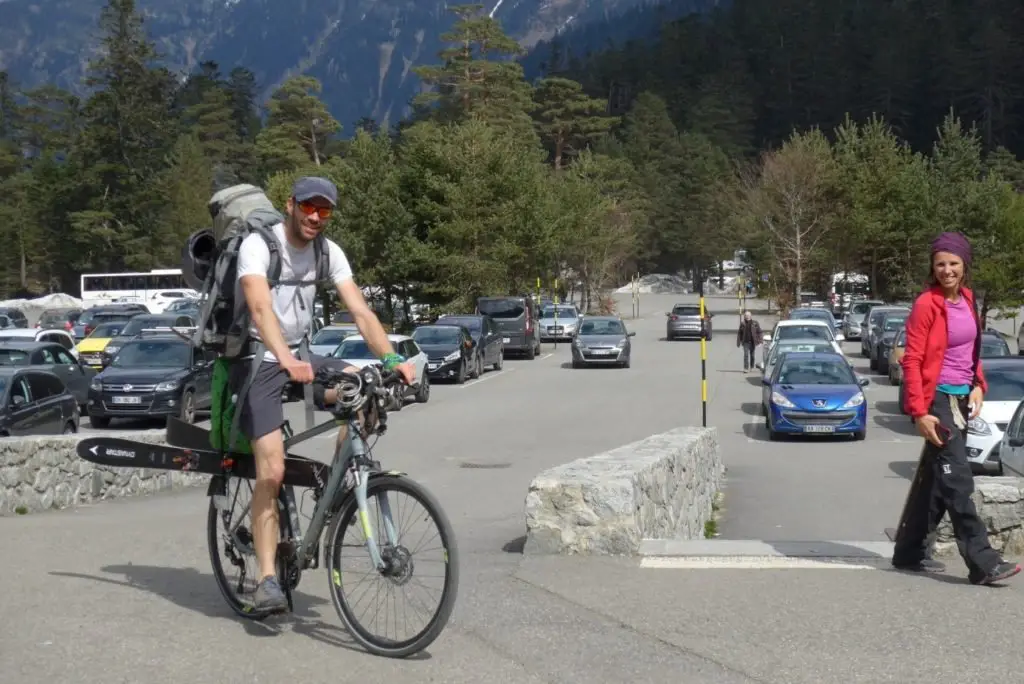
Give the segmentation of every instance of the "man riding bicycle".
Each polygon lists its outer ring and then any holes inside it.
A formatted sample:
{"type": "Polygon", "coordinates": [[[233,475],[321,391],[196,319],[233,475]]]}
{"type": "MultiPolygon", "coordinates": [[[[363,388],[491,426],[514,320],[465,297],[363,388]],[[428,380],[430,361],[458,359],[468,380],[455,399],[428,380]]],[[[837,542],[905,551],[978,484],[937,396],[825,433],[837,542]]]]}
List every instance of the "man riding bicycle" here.
{"type": "MultiPolygon", "coordinates": [[[[312,355],[307,363],[294,355],[311,328],[316,287],[280,285],[271,290],[267,277],[271,256],[263,237],[253,233],[242,242],[237,259],[236,302],[240,296],[245,300],[253,322],[251,335],[267,349],[249,388],[240,398],[240,428],[251,444],[255,460],[256,477],[251,505],[254,546],[261,573],[253,601],[257,610],[277,613],[287,609],[287,601],[277,578],[275,564],[279,528],[277,498],[284,475],[285,450],[282,429],[285,421],[281,396],[288,382],[310,384],[318,370],[326,366],[349,367],[343,361],[312,355]]],[[[337,189],[333,183],[322,177],[304,177],[296,181],[286,205],[285,220],[273,227],[273,234],[280,244],[281,280],[290,282],[316,278],[316,257],[313,242],[320,234],[337,203],[337,189]]],[[[413,366],[395,353],[380,322],[366,302],[353,277],[349,261],[337,242],[327,239],[331,280],[370,349],[381,359],[385,368],[397,370],[409,385],[416,380],[413,366]]],[[[238,364],[231,377],[233,392],[244,383],[248,364],[238,364]]],[[[334,391],[316,388],[317,404],[334,404],[334,391]]]]}

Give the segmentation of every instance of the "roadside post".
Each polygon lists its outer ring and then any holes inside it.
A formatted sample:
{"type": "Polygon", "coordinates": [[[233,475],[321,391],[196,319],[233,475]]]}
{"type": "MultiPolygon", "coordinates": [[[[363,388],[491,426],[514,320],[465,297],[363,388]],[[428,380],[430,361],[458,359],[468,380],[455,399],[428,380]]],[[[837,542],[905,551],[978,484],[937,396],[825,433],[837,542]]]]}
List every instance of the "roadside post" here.
{"type": "Polygon", "coordinates": [[[558,342],[558,307],[559,303],[558,284],[558,280],[554,279],[554,292],[553,296],[554,310],[554,326],[555,330],[554,339],[554,349],[557,350],[558,342]]]}
{"type": "Polygon", "coordinates": [[[706,364],[706,328],[705,321],[706,311],[705,306],[703,274],[702,273],[698,283],[699,302],[701,323],[701,388],[702,414],[702,427],[707,427],[707,387],[706,364]]]}
{"type": "Polygon", "coordinates": [[[632,314],[634,319],[639,317],[640,313],[639,282],[639,273],[632,275],[631,278],[631,288],[632,310],[632,314]]]}

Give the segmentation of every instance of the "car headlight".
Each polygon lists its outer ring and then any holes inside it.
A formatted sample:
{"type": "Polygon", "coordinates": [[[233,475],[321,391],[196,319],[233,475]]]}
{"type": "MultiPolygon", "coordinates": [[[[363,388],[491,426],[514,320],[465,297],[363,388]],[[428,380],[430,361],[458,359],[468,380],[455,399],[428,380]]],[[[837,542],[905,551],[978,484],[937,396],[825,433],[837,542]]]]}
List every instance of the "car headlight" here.
{"type": "Polygon", "coordinates": [[[991,435],[992,431],[990,425],[984,420],[979,417],[977,417],[970,420],[968,424],[968,431],[973,434],[980,435],[991,435]]]}
{"type": "Polygon", "coordinates": [[[97,390],[97,391],[102,389],[102,381],[99,377],[95,376],[90,380],[90,389],[97,390]]]}
{"type": "Polygon", "coordinates": [[[445,362],[452,362],[458,360],[461,356],[461,351],[454,351],[446,356],[444,359],[445,362]]]}
{"type": "Polygon", "coordinates": [[[155,392],[168,392],[176,390],[179,386],[179,381],[175,380],[173,381],[169,381],[158,383],[155,387],[155,392]]]}
{"type": "Polygon", "coordinates": [[[582,340],[578,337],[574,339],[573,343],[577,348],[582,349],[586,348],[586,346],[582,341],[582,340]]]}
{"type": "Polygon", "coordinates": [[[796,406],[787,399],[784,395],[777,391],[773,391],[771,395],[771,402],[777,406],[785,408],[793,408],[796,406]]]}
{"type": "Polygon", "coordinates": [[[104,350],[104,353],[112,356],[118,354],[116,353],[120,350],[120,346],[112,346],[108,345],[104,350]]]}
{"type": "Polygon", "coordinates": [[[863,404],[865,400],[864,393],[858,393],[849,399],[841,408],[852,408],[857,407],[863,404]]]}

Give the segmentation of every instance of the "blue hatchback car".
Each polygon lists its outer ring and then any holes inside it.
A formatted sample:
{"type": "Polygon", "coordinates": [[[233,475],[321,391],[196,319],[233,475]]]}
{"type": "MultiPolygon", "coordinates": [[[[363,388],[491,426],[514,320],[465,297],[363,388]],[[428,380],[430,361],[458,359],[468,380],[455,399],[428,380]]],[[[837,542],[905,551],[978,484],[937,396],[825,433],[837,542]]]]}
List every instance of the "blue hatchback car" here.
{"type": "Polygon", "coordinates": [[[772,370],[772,374],[763,379],[762,406],[770,439],[775,440],[786,434],[806,434],[819,435],[852,434],[856,440],[865,440],[867,428],[867,403],[862,388],[871,382],[868,378],[858,377],[844,357],[833,353],[789,352],[772,370]]]}

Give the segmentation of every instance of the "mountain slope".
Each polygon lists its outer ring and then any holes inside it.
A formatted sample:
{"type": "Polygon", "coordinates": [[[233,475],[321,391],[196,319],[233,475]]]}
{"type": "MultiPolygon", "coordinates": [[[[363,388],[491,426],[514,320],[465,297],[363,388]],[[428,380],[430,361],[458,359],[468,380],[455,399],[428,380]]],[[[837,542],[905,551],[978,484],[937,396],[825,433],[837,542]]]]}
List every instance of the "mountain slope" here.
{"type": "MultiPolygon", "coordinates": [[[[441,0],[139,0],[138,5],[146,20],[146,27],[169,67],[184,74],[203,61],[216,61],[224,73],[239,65],[254,71],[265,97],[288,76],[304,73],[322,80],[322,96],[335,116],[347,127],[364,115],[392,124],[404,115],[408,101],[420,86],[410,67],[435,61],[440,35],[451,26],[453,17],[441,0]]],[[[30,87],[48,82],[83,93],[80,84],[88,62],[98,51],[98,21],[104,0],[7,0],[0,3],[0,68],[8,71],[17,83],[30,87]]],[[[554,35],[559,29],[651,0],[488,0],[487,8],[508,33],[529,47],[554,35]]]]}

